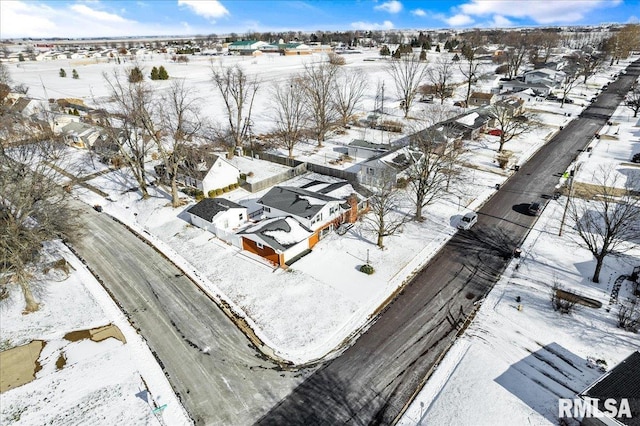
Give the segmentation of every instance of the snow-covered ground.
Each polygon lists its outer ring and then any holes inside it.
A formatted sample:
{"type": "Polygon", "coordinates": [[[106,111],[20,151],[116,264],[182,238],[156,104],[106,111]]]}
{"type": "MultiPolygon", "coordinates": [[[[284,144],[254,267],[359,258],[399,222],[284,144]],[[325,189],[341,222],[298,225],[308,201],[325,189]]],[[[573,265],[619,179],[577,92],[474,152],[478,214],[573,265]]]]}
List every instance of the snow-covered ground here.
{"type": "MultiPolygon", "coordinates": [[[[477,208],[493,193],[495,184],[503,181],[510,174],[498,168],[494,159],[499,137],[483,135],[479,140],[469,142],[465,160],[473,166],[464,172],[463,183],[444,199],[425,210],[427,220],[422,223],[409,222],[399,234],[386,238],[384,252],[375,247],[375,238],[360,222],[344,236],[332,235],[320,242],[313,251],[286,271],[272,269],[250,254],[233,248],[186,222],[184,212],[189,206],[176,210],[169,207],[167,193],[153,188],[154,197],[141,202],[137,193],[126,191],[137,186],[126,170],[104,173],[86,182],[108,194],[108,202],[98,193],[76,186],[73,192],[90,204],[102,204],[106,212],[115,216],[135,229],[144,229],[161,249],[194,274],[215,297],[227,302],[253,325],[258,336],[280,356],[295,362],[304,362],[323,357],[367,321],[370,314],[438,250],[454,232],[459,217],[469,209],[477,208]],[[368,260],[377,270],[371,277],[361,273],[356,268],[368,260]]],[[[27,84],[34,95],[45,96],[50,87],[68,97],[83,98],[89,104],[104,98],[107,93],[102,73],[130,65],[98,64],[76,65],[82,81],[57,77],[57,71],[65,61],[53,64],[23,63],[17,81],[27,84]],[[46,75],[47,84],[40,84],[46,75]]],[[[508,142],[504,148],[514,152],[514,163],[522,163],[550,138],[558,128],[581,110],[581,106],[542,102],[533,98],[524,100],[527,107],[536,106],[537,119],[544,125],[534,132],[508,142]]],[[[262,82],[265,94],[273,82],[285,80],[311,62],[322,60],[320,55],[306,57],[214,58],[214,65],[238,63],[249,73],[255,73],[262,82]]],[[[297,159],[330,165],[341,156],[345,145],[354,139],[378,140],[388,142],[403,136],[355,127],[331,138],[320,147],[313,143],[301,143],[293,152],[297,159]]],[[[213,100],[204,105],[204,113],[209,115],[219,99],[209,79],[212,65],[208,58],[196,57],[187,65],[174,64],[163,57],[157,57],[142,66],[164,64],[172,77],[184,78],[204,98],[213,100]]],[[[401,112],[393,100],[393,86],[386,73],[384,61],[362,61],[378,55],[372,50],[360,55],[348,56],[346,67],[363,70],[371,83],[363,106],[362,116],[373,107],[378,86],[385,80],[389,101],[385,109],[391,119],[403,121],[401,112]]],[[[282,172],[284,167],[249,157],[231,160],[246,174],[252,173],[255,181],[282,172]]],[[[259,96],[256,101],[253,128],[254,134],[269,131],[269,96],[259,96]]],[[[105,167],[96,162],[74,160],[68,167],[70,172],[84,177],[105,167]]],[[[225,196],[250,207],[265,192],[251,194],[239,189],[225,196]]],[[[489,63],[482,65],[480,90],[488,90],[493,78],[486,78],[494,66],[489,63]]],[[[412,114],[419,117],[430,113],[438,105],[417,103],[412,114]]],[[[358,166],[352,159],[334,167],[357,170],[358,166]]],[[[151,82],[160,90],[167,87],[168,82],[151,82]]],[[[412,209],[410,201],[405,199],[405,212],[410,213],[412,209]]],[[[591,94],[596,90],[586,87],[578,89],[591,94]]],[[[467,89],[462,85],[456,90],[462,93],[467,89]]],[[[73,158],[83,154],[74,149],[73,158]]],[[[212,114],[215,119],[224,119],[220,115],[212,114]]],[[[463,80],[458,72],[454,79],[463,80]]]]}
{"type": "MultiPolygon", "coordinates": [[[[578,237],[571,226],[564,226],[562,238],[558,234],[566,198],[549,203],[525,242],[523,259],[514,261],[483,303],[476,317],[464,334],[453,346],[407,411],[400,424],[406,425],[425,424],[492,425],[507,421],[511,424],[558,424],[558,398],[573,398],[602,374],[595,364],[594,360],[604,360],[610,369],[640,347],[640,335],[617,328],[618,305],[609,303],[614,282],[620,275],[630,274],[634,267],[640,265],[640,246],[617,258],[610,256],[606,258],[599,285],[590,281],[595,265],[593,256],[575,243],[578,237]],[[561,288],[602,302],[602,308],[597,309],[581,306],[571,315],[563,315],[552,310],[549,293],[555,283],[561,288]]],[[[631,167],[640,172],[637,166],[628,163],[633,153],[637,152],[640,132],[626,107],[620,106],[610,120],[618,127],[618,138],[613,140],[594,139],[591,152],[581,154],[577,161],[581,165],[576,180],[583,182],[593,182],[602,166],[612,166],[626,178],[631,167]]],[[[632,284],[627,281],[620,288],[619,301],[632,300],[632,284]]]]}
{"type": "MultiPolygon", "coordinates": [[[[3,392],[0,398],[0,424],[87,424],[102,425],[125,424],[166,424],[185,425],[191,422],[147,345],[103,288],[77,258],[61,243],[52,243],[47,248],[49,262],[65,257],[71,266],[71,274],[67,277],[60,270],[52,270],[38,279],[34,286],[34,292],[40,303],[40,309],[34,313],[23,315],[24,302],[19,287],[12,285],[9,298],[0,304],[1,344],[3,350],[27,344],[34,340],[43,340],[45,344],[37,360],[41,368],[35,372],[33,381],[3,392]],[[111,338],[97,342],[87,339],[65,339],[67,333],[91,329],[111,324],[118,326],[126,342],[111,338]]],[[[11,367],[5,363],[3,367],[6,375],[11,367]]]]}

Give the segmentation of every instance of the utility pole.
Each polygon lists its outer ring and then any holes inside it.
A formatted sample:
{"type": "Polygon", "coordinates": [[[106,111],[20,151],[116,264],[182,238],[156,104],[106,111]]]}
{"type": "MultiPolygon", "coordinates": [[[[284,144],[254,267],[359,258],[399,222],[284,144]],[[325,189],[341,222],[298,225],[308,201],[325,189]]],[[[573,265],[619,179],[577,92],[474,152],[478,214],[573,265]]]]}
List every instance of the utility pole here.
{"type": "Polygon", "coordinates": [[[569,180],[570,178],[569,191],[567,196],[567,200],[565,206],[559,230],[558,236],[562,236],[562,233],[567,213],[569,208],[570,200],[573,194],[574,184],[575,179],[581,163],[578,163],[570,173],[569,180]]]}

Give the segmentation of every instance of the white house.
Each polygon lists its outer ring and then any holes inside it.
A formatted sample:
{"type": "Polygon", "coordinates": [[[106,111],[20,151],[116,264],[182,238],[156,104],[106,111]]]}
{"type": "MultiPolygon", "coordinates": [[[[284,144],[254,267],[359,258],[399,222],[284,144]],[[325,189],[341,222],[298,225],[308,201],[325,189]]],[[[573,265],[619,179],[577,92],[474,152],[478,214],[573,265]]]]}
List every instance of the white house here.
{"type": "Polygon", "coordinates": [[[218,237],[242,249],[239,238],[232,232],[247,222],[248,216],[246,207],[226,199],[222,198],[205,198],[187,210],[191,223],[196,226],[212,233],[218,237]]]}
{"type": "Polygon", "coordinates": [[[524,82],[528,84],[540,84],[547,85],[553,87],[558,87],[562,84],[566,77],[566,73],[562,71],[553,70],[544,68],[530,71],[524,73],[524,82]]]}
{"type": "Polygon", "coordinates": [[[85,123],[72,121],[60,128],[60,132],[67,144],[81,148],[91,148],[99,140],[106,140],[107,136],[106,132],[95,126],[85,123]]]}
{"type": "Polygon", "coordinates": [[[178,181],[182,184],[200,189],[206,195],[212,190],[225,188],[232,184],[238,183],[240,175],[240,170],[231,163],[216,155],[212,155],[207,160],[203,160],[194,166],[195,170],[191,170],[187,172],[183,169],[178,175],[178,181]]]}
{"type": "Polygon", "coordinates": [[[407,168],[416,162],[420,157],[417,152],[405,147],[379,156],[373,157],[367,161],[363,162],[358,173],[358,178],[361,183],[376,186],[383,186],[391,184],[395,185],[396,181],[407,168]]]}

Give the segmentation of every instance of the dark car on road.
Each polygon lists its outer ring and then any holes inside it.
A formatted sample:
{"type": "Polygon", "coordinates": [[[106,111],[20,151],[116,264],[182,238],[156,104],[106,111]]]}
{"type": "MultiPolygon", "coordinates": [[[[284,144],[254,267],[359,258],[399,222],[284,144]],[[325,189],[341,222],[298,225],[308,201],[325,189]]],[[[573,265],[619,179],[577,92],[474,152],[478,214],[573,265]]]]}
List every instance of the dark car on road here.
{"type": "Polygon", "coordinates": [[[640,163],[640,153],[637,153],[632,157],[631,162],[636,163],[640,163]]]}
{"type": "Polygon", "coordinates": [[[528,212],[529,214],[535,216],[539,215],[542,209],[542,202],[536,201],[537,202],[533,202],[529,205],[528,212]]]}

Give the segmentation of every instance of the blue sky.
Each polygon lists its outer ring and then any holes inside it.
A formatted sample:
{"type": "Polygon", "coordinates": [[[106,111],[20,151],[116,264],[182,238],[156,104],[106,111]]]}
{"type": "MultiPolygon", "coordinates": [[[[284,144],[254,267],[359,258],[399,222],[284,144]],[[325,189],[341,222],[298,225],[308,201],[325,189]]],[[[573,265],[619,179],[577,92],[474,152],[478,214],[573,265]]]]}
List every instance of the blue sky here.
{"type": "Polygon", "coordinates": [[[572,25],[588,25],[604,23],[638,23],[640,16],[640,0],[459,0],[455,1],[347,0],[332,1],[326,0],[289,1],[237,0],[226,1],[186,0],[135,0],[123,1],[91,0],[73,1],[1,0],[0,5],[0,38],[29,37],[104,37],[158,35],[226,34],[232,32],[243,34],[250,31],[325,31],[367,30],[512,27],[517,26],[572,25]]]}

